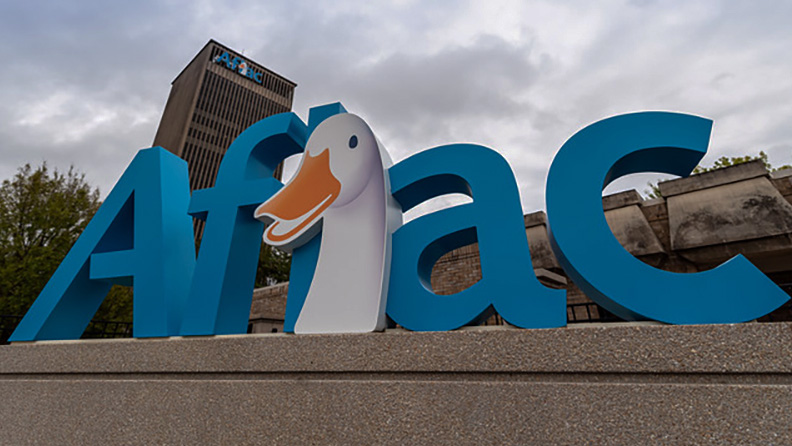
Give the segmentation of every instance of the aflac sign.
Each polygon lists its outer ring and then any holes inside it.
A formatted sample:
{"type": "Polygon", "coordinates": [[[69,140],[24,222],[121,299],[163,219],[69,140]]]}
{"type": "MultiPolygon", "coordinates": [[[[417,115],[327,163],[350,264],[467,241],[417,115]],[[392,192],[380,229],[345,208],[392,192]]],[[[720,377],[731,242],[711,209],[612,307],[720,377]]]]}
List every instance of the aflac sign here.
{"type": "MultiPolygon", "coordinates": [[[[294,251],[284,330],[301,333],[365,332],[383,329],[386,315],[410,330],[451,330],[482,319],[496,310],[508,323],[525,328],[562,327],[566,323],[565,292],[543,287],[534,276],[524,228],[518,191],[510,166],[496,151],[475,144],[452,144],[425,150],[393,166],[386,151],[363,119],[347,113],[339,103],[311,109],[308,126],[291,112],[264,119],[244,131],[232,144],[221,163],[215,187],[189,193],[186,162],[160,148],[141,149],[11,337],[11,341],[78,338],[114,283],[134,286],[134,335],[140,337],[245,333],[261,240],[294,251]],[[478,241],[483,279],[451,297],[435,295],[429,284],[432,266],[444,253],[478,241]],[[472,202],[428,214],[402,225],[401,213],[431,198],[454,192],[468,194],[472,202]],[[285,187],[271,175],[284,158],[305,151],[298,173],[285,187]],[[198,259],[194,254],[191,215],[207,221],[198,259]]],[[[569,276],[591,299],[625,319],[652,319],[674,324],[729,323],[751,320],[767,314],[788,300],[788,296],[741,255],[712,270],[688,275],[654,269],[631,256],[610,232],[601,203],[601,189],[622,175],[650,171],[687,176],[706,152],[711,130],[710,120],[678,113],[648,112],[614,116],[577,131],[559,150],[549,171],[546,202],[551,246],[569,276]]]]}
{"type": "Polygon", "coordinates": [[[235,71],[259,84],[262,84],[263,80],[262,78],[263,74],[254,70],[247,61],[236,56],[232,56],[226,51],[214,58],[215,63],[224,65],[229,69],[235,71]]]}

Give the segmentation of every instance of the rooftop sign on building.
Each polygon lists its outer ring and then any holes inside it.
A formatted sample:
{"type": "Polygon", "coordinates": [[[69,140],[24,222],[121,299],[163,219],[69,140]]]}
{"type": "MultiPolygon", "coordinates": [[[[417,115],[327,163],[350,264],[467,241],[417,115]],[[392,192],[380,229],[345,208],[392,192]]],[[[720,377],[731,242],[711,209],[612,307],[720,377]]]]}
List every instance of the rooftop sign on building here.
{"type": "Polygon", "coordinates": [[[237,72],[237,73],[250,79],[259,84],[263,84],[263,73],[254,70],[250,63],[239,57],[230,55],[228,51],[226,51],[214,58],[215,63],[220,64],[233,71],[237,72]]]}

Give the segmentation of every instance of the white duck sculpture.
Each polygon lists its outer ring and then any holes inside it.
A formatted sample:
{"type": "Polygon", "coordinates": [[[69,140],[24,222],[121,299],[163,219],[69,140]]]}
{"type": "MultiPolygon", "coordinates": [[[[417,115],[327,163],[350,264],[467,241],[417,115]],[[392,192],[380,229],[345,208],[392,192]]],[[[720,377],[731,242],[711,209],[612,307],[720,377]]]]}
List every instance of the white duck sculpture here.
{"type": "Polygon", "coordinates": [[[313,279],[295,326],[295,333],[348,333],[377,331],[386,328],[385,312],[390,264],[390,235],[402,224],[401,209],[391,196],[387,173],[392,161],[367,124],[355,114],[342,113],[325,119],[311,134],[297,173],[283,188],[256,209],[254,217],[268,224],[263,236],[264,243],[289,251],[307,242],[321,230],[322,234],[320,252],[313,279]]]}

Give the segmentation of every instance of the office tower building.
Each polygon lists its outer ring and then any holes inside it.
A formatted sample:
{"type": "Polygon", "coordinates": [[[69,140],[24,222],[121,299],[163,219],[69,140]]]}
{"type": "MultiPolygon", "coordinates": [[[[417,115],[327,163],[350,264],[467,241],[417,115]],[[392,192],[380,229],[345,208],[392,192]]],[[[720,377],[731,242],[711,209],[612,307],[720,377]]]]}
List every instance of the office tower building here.
{"type": "MultiPolygon", "coordinates": [[[[296,84],[216,41],[210,40],[173,81],[171,89],[154,141],[154,146],[161,146],[187,161],[191,190],[212,187],[222,158],[232,141],[249,126],[266,117],[291,110],[294,91],[296,84]]],[[[196,221],[196,240],[203,232],[203,222],[196,221]]]]}

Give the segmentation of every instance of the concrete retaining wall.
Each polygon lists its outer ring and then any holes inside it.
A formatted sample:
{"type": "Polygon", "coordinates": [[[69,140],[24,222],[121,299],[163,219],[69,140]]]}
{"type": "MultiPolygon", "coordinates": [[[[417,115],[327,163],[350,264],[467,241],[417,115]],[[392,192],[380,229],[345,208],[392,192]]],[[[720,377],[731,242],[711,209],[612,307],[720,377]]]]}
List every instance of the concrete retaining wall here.
{"type": "Polygon", "coordinates": [[[299,336],[276,334],[225,337],[51,342],[0,347],[0,444],[454,444],[792,444],[792,323],[704,326],[637,325],[536,330],[522,330],[497,327],[441,333],[412,333],[397,330],[364,335],[299,336]]]}

